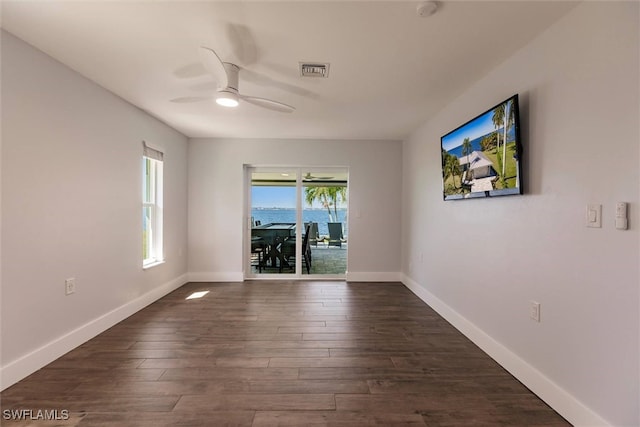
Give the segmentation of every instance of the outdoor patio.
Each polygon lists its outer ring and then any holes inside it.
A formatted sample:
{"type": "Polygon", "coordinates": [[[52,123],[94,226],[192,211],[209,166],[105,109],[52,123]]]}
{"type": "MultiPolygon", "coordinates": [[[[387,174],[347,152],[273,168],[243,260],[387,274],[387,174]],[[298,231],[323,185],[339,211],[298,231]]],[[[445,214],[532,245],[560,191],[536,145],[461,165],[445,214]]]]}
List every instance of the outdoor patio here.
{"type": "MultiPolygon", "coordinates": [[[[325,246],[327,245],[319,242],[317,247],[311,245],[312,258],[310,274],[329,274],[334,275],[341,274],[345,274],[347,266],[347,244],[343,242],[341,247],[333,246],[325,246]]],[[[306,275],[306,269],[302,272],[306,275]]]]}
{"type": "MultiPolygon", "coordinates": [[[[311,265],[310,274],[315,275],[345,275],[347,266],[347,243],[343,242],[341,247],[335,246],[329,246],[325,243],[320,242],[315,246],[311,245],[311,265]]],[[[270,267],[263,268],[261,273],[258,270],[255,265],[252,265],[252,274],[279,274],[279,269],[270,267]]],[[[293,269],[288,269],[284,268],[281,274],[289,274],[293,273],[293,269]]],[[[307,275],[306,269],[303,264],[302,271],[303,275],[307,275]]],[[[256,265],[256,262],[251,263],[256,265]]]]}

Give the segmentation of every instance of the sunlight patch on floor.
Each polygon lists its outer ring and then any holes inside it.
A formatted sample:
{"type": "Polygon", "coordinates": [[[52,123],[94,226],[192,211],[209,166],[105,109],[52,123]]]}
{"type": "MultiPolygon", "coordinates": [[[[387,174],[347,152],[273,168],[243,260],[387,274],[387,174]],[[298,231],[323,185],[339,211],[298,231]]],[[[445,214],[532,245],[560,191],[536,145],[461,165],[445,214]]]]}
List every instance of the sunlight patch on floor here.
{"type": "Polygon", "coordinates": [[[200,292],[195,292],[189,295],[186,299],[187,300],[192,299],[196,299],[204,297],[205,295],[209,293],[209,291],[198,291],[200,292]]]}

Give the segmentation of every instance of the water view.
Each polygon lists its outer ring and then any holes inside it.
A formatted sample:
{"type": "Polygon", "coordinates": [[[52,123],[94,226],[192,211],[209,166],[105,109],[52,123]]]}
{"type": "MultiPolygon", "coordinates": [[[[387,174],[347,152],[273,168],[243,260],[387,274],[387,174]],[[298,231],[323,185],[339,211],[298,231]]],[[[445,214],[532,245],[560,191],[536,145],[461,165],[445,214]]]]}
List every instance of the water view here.
{"type": "MultiPolygon", "coordinates": [[[[259,221],[263,224],[272,223],[296,223],[296,210],[292,208],[252,208],[252,215],[254,221],[259,221]]],[[[303,222],[316,222],[318,225],[319,236],[329,236],[327,222],[334,222],[329,220],[329,216],[326,209],[303,209],[303,222]]],[[[337,209],[338,219],[336,222],[343,222],[343,232],[345,239],[348,234],[347,225],[347,209],[337,209]]]]}

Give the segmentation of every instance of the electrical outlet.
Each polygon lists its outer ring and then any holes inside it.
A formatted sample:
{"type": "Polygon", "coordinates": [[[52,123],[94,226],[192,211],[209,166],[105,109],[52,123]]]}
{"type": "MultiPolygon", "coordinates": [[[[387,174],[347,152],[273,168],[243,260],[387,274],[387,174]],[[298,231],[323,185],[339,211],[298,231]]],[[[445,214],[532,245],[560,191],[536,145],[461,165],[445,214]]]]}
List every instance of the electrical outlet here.
{"type": "Polygon", "coordinates": [[[65,295],[69,295],[75,293],[76,287],[76,285],[75,278],[69,278],[65,280],[65,295]]]}
{"type": "Polygon", "coordinates": [[[535,301],[530,301],[530,318],[536,322],[540,322],[540,303],[539,303],[535,301]]]}

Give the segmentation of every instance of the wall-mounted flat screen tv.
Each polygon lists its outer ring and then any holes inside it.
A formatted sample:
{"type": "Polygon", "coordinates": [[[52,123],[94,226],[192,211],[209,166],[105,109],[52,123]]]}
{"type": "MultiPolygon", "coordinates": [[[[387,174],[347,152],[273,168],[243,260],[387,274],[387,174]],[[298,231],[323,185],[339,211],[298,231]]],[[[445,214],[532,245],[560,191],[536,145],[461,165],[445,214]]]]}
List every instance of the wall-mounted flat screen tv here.
{"type": "Polygon", "coordinates": [[[518,95],[516,94],[443,136],[441,142],[443,189],[444,200],[449,200],[522,194],[521,170],[522,148],[520,133],[520,123],[518,103],[518,95]]]}

